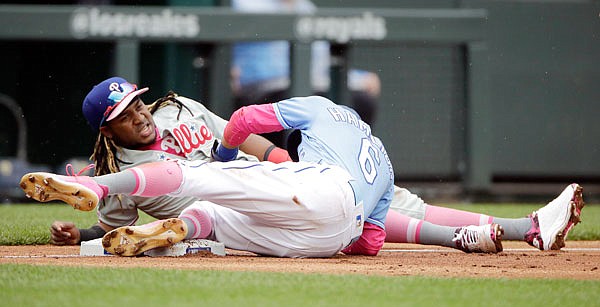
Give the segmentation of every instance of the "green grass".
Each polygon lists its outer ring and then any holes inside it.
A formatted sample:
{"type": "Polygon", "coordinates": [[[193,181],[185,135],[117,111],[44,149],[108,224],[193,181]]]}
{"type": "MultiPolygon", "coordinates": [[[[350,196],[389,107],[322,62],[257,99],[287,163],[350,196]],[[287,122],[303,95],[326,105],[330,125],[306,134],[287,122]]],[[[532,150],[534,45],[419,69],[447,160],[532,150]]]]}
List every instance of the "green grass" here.
{"type": "MultiPolygon", "coordinates": [[[[0,245],[27,245],[46,244],[50,243],[49,228],[53,221],[58,220],[75,222],[78,227],[86,228],[97,222],[96,212],[85,212],[74,210],[67,205],[51,203],[52,204],[34,204],[0,205],[0,245]]],[[[463,210],[483,213],[494,216],[505,217],[523,217],[537,209],[540,205],[524,204],[463,204],[459,205],[453,204],[447,206],[463,210]]],[[[569,240],[600,240],[600,205],[586,205],[582,214],[582,223],[576,226],[569,235],[569,240]]],[[[141,212],[139,223],[146,223],[155,219],[141,212]]]]}
{"type": "MultiPolygon", "coordinates": [[[[412,277],[392,277],[353,275],[341,275],[175,270],[143,268],[130,268],[126,269],[19,265],[15,264],[0,264],[0,306],[7,306],[245,306],[455,306],[474,305],[497,306],[528,306],[535,305],[554,306],[575,305],[592,306],[600,302],[600,283],[595,281],[535,279],[526,280],[412,277]]],[[[49,226],[55,220],[73,221],[80,226],[87,227],[96,222],[96,212],[80,212],[61,204],[0,205],[0,245],[45,244],[49,242],[49,226]]],[[[536,209],[538,205],[501,205],[480,204],[476,205],[447,205],[454,208],[507,217],[521,217],[536,209]]],[[[584,210],[583,223],[576,226],[569,239],[600,239],[600,206],[588,205],[584,210]]],[[[154,219],[146,215],[142,215],[139,222],[146,223],[154,219]]]]}
{"type": "Polygon", "coordinates": [[[333,275],[309,274],[166,270],[139,268],[123,269],[14,265],[0,265],[0,298],[3,306],[242,306],[429,306],[437,305],[448,306],[530,306],[534,305],[547,306],[581,305],[586,306],[597,304],[600,298],[600,283],[593,281],[559,280],[458,279],[450,279],[411,277],[384,277],[349,275],[333,275]]]}
{"type": "MultiPolygon", "coordinates": [[[[456,209],[482,213],[492,216],[511,218],[522,217],[526,216],[535,210],[539,209],[540,205],[538,204],[454,204],[444,205],[456,209]]],[[[568,240],[600,240],[600,205],[596,204],[586,204],[582,211],[582,222],[572,229],[568,236],[568,240]]]]}
{"type": "MultiPolygon", "coordinates": [[[[57,220],[74,222],[78,227],[85,228],[89,227],[97,222],[97,216],[95,211],[85,212],[72,209],[71,207],[62,203],[51,203],[47,204],[29,204],[7,205],[0,205],[0,245],[27,245],[50,244],[50,234],[49,230],[51,223],[57,220]]],[[[140,211],[140,218],[138,223],[146,223],[155,220],[151,217],[140,211]]]]}

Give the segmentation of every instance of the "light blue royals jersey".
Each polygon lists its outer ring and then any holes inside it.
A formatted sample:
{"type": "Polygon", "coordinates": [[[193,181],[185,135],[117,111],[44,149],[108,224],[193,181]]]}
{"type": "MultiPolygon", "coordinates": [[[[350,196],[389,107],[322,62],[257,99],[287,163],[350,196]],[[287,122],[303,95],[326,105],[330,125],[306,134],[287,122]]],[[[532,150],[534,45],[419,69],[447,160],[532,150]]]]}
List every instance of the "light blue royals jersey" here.
{"type": "Polygon", "coordinates": [[[354,179],[350,183],[354,191],[356,203],[363,202],[367,222],[377,225],[384,228],[385,218],[393,196],[394,178],[391,162],[380,139],[372,135],[370,126],[361,120],[357,114],[350,108],[335,104],[326,98],[318,96],[292,98],[273,104],[277,118],[283,127],[287,129],[297,129],[301,132],[302,140],[298,148],[299,161],[305,161],[337,165],[342,167],[348,171],[354,179]]]}

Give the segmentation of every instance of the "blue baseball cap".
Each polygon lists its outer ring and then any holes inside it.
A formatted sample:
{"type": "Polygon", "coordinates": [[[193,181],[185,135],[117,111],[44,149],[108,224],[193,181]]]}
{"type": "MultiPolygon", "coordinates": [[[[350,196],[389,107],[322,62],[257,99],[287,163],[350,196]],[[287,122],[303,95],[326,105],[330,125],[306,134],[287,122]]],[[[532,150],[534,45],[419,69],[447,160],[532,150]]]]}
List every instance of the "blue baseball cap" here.
{"type": "Polygon", "coordinates": [[[100,127],[109,121],[117,117],[131,102],[135,97],[147,91],[150,88],[137,89],[137,85],[130,83],[124,79],[119,77],[111,77],[94,86],[84,99],[82,107],[82,111],[88,123],[94,131],[99,131],[100,127]]]}

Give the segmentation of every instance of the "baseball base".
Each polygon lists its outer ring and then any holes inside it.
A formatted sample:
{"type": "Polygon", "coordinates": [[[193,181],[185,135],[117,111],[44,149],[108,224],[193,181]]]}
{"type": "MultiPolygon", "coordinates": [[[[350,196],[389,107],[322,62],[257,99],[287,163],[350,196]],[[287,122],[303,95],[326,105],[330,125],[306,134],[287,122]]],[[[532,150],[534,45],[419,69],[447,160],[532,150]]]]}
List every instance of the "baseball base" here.
{"type": "MultiPolygon", "coordinates": [[[[169,247],[158,248],[146,251],[144,255],[152,257],[176,257],[188,254],[195,254],[199,252],[206,251],[216,255],[222,256],[226,256],[224,244],[219,242],[202,239],[195,239],[193,240],[186,240],[177,243],[169,247]]],[[[81,256],[114,256],[102,248],[102,238],[81,242],[80,253],[81,256]]]]}

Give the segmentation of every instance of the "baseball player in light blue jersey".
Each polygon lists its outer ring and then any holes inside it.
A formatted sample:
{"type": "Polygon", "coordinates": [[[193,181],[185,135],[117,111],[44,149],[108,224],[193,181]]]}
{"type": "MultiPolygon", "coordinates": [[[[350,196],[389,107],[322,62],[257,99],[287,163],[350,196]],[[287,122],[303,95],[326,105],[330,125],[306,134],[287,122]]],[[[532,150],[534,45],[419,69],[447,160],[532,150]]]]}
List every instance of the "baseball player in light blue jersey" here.
{"type": "Polygon", "coordinates": [[[222,156],[235,157],[237,149],[229,149],[224,146],[237,148],[244,141],[250,133],[261,133],[285,129],[299,129],[303,138],[298,148],[298,160],[324,164],[337,165],[348,171],[354,180],[350,181],[356,204],[362,204],[366,216],[364,234],[356,245],[344,252],[375,255],[383,245],[385,234],[384,230],[385,218],[394,193],[394,181],[392,165],[382,143],[376,136],[372,135],[370,126],[363,122],[353,110],[344,106],[337,105],[325,98],[318,96],[292,98],[268,105],[256,105],[243,108],[233,114],[224,132],[223,144],[219,146],[213,156],[222,156]],[[360,252],[356,249],[362,247],[360,252]]]}
{"type": "Polygon", "coordinates": [[[299,129],[302,134],[302,141],[298,148],[299,160],[337,165],[341,166],[349,172],[355,180],[350,182],[357,200],[363,203],[367,217],[366,221],[383,228],[385,223],[385,217],[393,195],[393,187],[394,177],[391,162],[380,139],[372,135],[370,126],[361,120],[354,110],[343,106],[337,105],[327,99],[317,96],[301,98],[293,98],[272,104],[278,119],[284,129],[299,129]],[[339,128],[345,126],[351,129],[339,128]]]}
{"type": "Polygon", "coordinates": [[[375,255],[383,245],[385,234],[384,230],[385,218],[393,196],[394,182],[392,165],[381,141],[371,133],[371,129],[352,109],[338,105],[323,97],[313,96],[293,98],[269,105],[255,105],[241,109],[233,114],[224,132],[223,144],[218,147],[213,155],[218,157],[223,155],[233,157],[237,150],[226,147],[236,147],[244,141],[250,133],[261,133],[284,129],[299,129],[303,138],[298,148],[299,160],[323,164],[337,165],[348,171],[354,180],[350,181],[356,204],[362,204],[366,218],[364,233],[358,243],[343,252],[375,255]]]}
{"type": "Polygon", "coordinates": [[[307,161],[337,165],[341,166],[349,172],[355,180],[350,182],[357,200],[363,203],[368,222],[383,228],[385,223],[385,217],[393,195],[393,187],[394,177],[391,162],[380,139],[372,135],[370,126],[363,122],[360,118],[352,109],[334,104],[325,98],[317,96],[289,99],[273,105],[279,121],[285,129],[299,129],[302,133],[302,141],[299,146],[299,161],[307,161]],[[348,126],[352,129],[340,128],[338,126],[348,126]]]}

